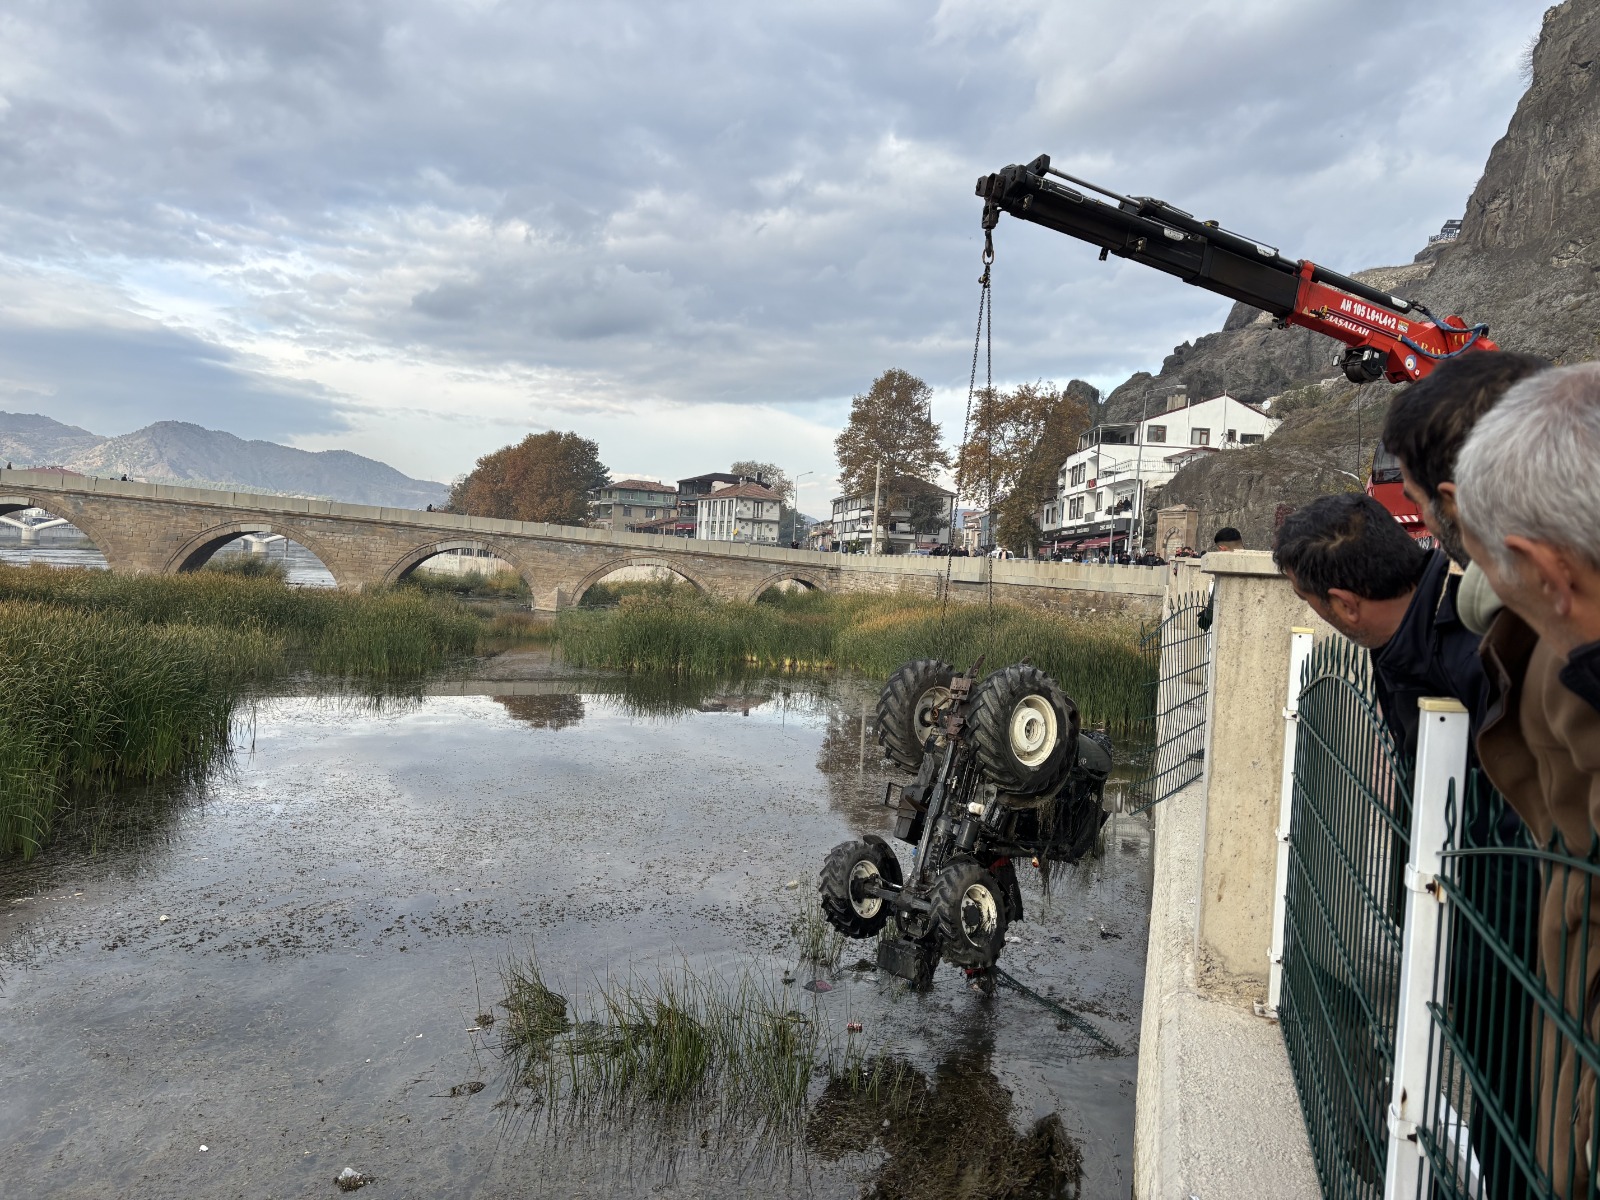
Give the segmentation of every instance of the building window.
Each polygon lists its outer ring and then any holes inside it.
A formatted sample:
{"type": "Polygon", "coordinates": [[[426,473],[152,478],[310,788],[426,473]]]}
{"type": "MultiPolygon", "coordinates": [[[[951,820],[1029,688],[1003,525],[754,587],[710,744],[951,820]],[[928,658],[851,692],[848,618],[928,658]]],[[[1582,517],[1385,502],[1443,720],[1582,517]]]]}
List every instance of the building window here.
{"type": "Polygon", "coordinates": [[[1069,506],[1069,519],[1077,520],[1082,519],[1084,507],[1084,498],[1080,496],[1071,499],[1069,506]]]}
{"type": "Polygon", "coordinates": [[[1167,427],[1164,425],[1150,425],[1146,427],[1146,439],[1147,443],[1165,443],[1167,440],[1167,427]]]}
{"type": "Polygon", "coordinates": [[[1196,427],[1191,430],[1191,445],[1198,446],[1210,446],[1210,433],[1209,428],[1196,427]]]}
{"type": "Polygon", "coordinates": [[[1071,468],[1070,477],[1070,485],[1081,485],[1084,481],[1086,474],[1086,464],[1080,464],[1071,468]]]}
{"type": "Polygon", "coordinates": [[[1263,441],[1263,434],[1256,434],[1246,433],[1239,438],[1242,445],[1249,445],[1258,444],[1263,441]]]}
{"type": "Polygon", "coordinates": [[[1233,443],[1237,441],[1237,431],[1233,429],[1228,429],[1226,433],[1226,442],[1233,443]]]}

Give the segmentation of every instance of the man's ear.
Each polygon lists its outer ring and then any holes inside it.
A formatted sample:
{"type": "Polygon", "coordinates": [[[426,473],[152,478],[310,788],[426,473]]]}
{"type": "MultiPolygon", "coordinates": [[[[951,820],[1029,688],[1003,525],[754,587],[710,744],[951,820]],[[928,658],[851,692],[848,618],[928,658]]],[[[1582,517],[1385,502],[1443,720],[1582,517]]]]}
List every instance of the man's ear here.
{"type": "Polygon", "coordinates": [[[1364,600],[1354,592],[1344,589],[1332,588],[1327,595],[1327,603],[1332,612],[1350,627],[1354,627],[1360,623],[1364,600]]]}
{"type": "Polygon", "coordinates": [[[1457,497],[1456,485],[1450,481],[1444,481],[1438,484],[1433,501],[1436,511],[1448,521],[1454,522],[1458,520],[1457,497]]]}
{"type": "Polygon", "coordinates": [[[1575,567],[1566,552],[1546,542],[1517,535],[1507,536],[1504,544],[1513,557],[1518,578],[1525,583],[1537,585],[1556,615],[1564,617],[1570,614],[1577,582],[1575,567]]]}

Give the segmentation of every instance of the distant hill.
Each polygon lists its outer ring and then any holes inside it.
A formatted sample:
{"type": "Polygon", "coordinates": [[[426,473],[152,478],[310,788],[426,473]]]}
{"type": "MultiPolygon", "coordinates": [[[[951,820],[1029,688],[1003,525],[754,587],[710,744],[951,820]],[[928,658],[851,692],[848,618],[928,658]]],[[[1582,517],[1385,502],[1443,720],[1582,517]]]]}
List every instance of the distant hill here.
{"type": "Polygon", "coordinates": [[[120,437],[103,437],[38,414],[0,413],[0,458],[17,466],[61,466],[90,475],[123,476],[142,481],[269,492],[401,508],[419,508],[444,504],[449,490],[441,483],[414,479],[381,462],[342,450],[310,452],[259,440],[246,441],[231,434],[183,422],[159,422],[120,437]]]}

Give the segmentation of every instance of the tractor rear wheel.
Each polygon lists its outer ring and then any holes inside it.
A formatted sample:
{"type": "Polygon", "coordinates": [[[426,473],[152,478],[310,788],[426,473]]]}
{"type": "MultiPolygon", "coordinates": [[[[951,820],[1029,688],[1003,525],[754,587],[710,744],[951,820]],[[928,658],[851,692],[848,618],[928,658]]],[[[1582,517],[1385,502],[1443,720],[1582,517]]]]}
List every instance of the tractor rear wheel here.
{"type": "Polygon", "coordinates": [[[991,673],[974,692],[969,730],[976,755],[985,775],[1003,791],[1022,796],[1043,794],[1058,785],[1075,763],[1081,720],[1076,706],[1047,674],[1032,665],[1016,664],[991,673]]]}
{"type": "Polygon", "coordinates": [[[950,664],[931,659],[911,661],[903,665],[890,677],[881,693],[877,706],[878,737],[886,756],[907,771],[914,773],[920,768],[925,752],[924,747],[931,734],[942,739],[939,721],[942,709],[949,705],[951,699],[950,684],[955,671],[950,664]]]}

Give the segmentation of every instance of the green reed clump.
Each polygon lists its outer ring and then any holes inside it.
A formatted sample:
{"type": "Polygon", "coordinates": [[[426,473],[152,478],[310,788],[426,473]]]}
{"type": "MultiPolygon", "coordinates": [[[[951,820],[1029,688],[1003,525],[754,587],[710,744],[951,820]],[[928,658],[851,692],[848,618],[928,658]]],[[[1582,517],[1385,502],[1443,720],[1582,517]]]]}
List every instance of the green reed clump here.
{"type": "Polygon", "coordinates": [[[288,569],[284,562],[268,558],[264,555],[240,554],[215,557],[201,569],[208,571],[246,577],[269,578],[281,583],[287,581],[288,569]]]}
{"type": "Polygon", "coordinates": [[[208,570],[165,576],[0,565],[0,601],[28,601],[71,610],[109,614],[148,624],[263,631],[280,639],[293,659],[320,673],[379,680],[421,673],[441,665],[449,656],[473,652],[484,630],[483,622],[460,604],[401,589],[357,593],[285,587],[277,578],[208,570]]]}
{"type": "Polygon", "coordinates": [[[770,593],[754,604],[718,600],[681,587],[642,590],[623,595],[615,608],[603,612],[567,611],[557,618],[557,639],[567,660],[575,664],[687,675],[720,674],[746,667],[773,669],[850,668],[881,677],[913,658],[940,657],[964,668],[983,656],[989,669],[1026,658],[1053,676],[1078,705],[1086,721],[1120,731],[1134,727],[1148,702],[1151,670],[1139,650],[1139,626],[1135,619],[1109,614],[1074,616],[1004,604],[948,604],[907,596],[836,595],[817,592],[770,593]]]}
{"type": "Polygon", "coordinates": [[[599,981],[588,1001],[569,1014],[569,1001],[546,983],[532,955],[510,961],[503,971],[509,1019],[503,1049],[512,1061],[514,1079],[569,1130],[587,1122],[645,1116],[659,1119],[690,1118],[694,1128],[758,1127],[768,1133],[801,1131],[813,1083],[879,1088],[893,1083],[868,1065],[856,1038],[839,1039],[822,1019],[794,1008],[784,987],[747,971],[732,979],[693,975],[686,967],[643,978],[635,974],[599,981]]]}
{"type": "Polygon", "coordinates": [[[282,640],[260,630],[153,624],[113,612],[81,612],[37,603],[0,600],[0,852],[31,856],[47,841],[54,809],[67,796],[85,789],[164,780],[203,768],[227,750],[234,707],[246,690],[282,671],[282,640]]]}
{"type": "Polygon", "coordinates": [[[847,939],[828,922],[815,896],[808,896],[804,905],[791,920],[790,932],[794,936],[800,959],[831,969],[838,966],[847,939]]]}
{"type": "Polygon", "coordinates": [[[515,571],[505,570],[483,572],[471,571],[458,574],[432,573],[424,566],[408,575],[401,586],[437,595],[459,595],[503,599],[526,599],[530,593],[527,582],[515,571]]]}

